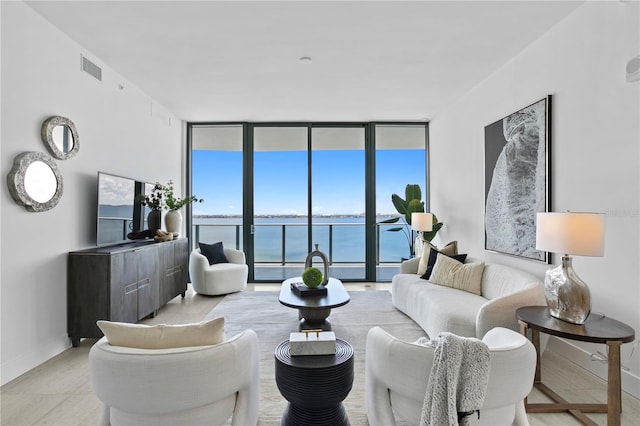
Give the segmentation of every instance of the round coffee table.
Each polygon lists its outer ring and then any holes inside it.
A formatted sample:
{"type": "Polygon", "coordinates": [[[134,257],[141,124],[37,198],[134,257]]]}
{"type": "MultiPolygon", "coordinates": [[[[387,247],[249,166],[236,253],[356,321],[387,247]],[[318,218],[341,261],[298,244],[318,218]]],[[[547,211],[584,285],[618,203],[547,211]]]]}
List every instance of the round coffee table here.
{"type": "Polygon", "coordinates": [[[331,323],[326,319],[330,316],[331,309],[339,307],[349,303],[350,297],[343,285],[341,281],[335,278],[329,278],[326,286],[327,290],[327,294],[322,296],[299,296],[291,290],[291,283],[302,282],[302,277],[295,277],[284,281],[281,287],[279,298],[280,304],[293,308],[298,309],[300,321],[300,330],[311,329],[321,329],[327,331],[331,331],[331,323]]]}
{"type": "Polygon", "coordinates": [[[277,346],[274,353],[276,382],[281,394],[289,402],[281,420],[281,426],[291,425],[330,426],[338,426],[350,424],[342,402],[351,391],[354,375],[354,350],[348,342],[336,338],[336,355],[290,356],[290,350],[289,341],[284,341],[277,346]]]}

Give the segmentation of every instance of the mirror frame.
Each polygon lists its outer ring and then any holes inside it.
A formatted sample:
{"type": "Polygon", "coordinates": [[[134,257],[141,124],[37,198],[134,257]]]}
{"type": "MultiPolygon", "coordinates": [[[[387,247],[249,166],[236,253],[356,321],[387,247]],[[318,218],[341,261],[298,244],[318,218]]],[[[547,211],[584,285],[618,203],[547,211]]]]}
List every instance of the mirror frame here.
{"type": "Polygon", "coordinates": [[[61,160],[66,160],[76,155],[79,150],[79,138],[77,130],[74,123],[68,118],[60,116],[52,116],[44,121],[41,128],[41,136],[45,145],[53,156],[54,157],[61,160]],[[60,150],[53,139],[53,129],[60,125],[67,126],[70,130],[74,141],[73,148],[68,152],[64,152],[60,150]]]}
{"type": "Polygon", "coordinates": [[[15,157],[12,169],[7,176],[7,183],[9,191],[17,204],[22,205],[28,210],[34,212],[40,212],[50,210],[58,204],[63,192],[63,183],[62,176],[54,160],[46,153],[29,151],[21,153],[15,157]],[[56,178],[56,190],[52,198],[45,202],[39,202],[33,199],[27,192],[24,185],[24,182],[27,169],[31,164],[38,161],[43,162],[49,166],[53,172],[56,178]]]}

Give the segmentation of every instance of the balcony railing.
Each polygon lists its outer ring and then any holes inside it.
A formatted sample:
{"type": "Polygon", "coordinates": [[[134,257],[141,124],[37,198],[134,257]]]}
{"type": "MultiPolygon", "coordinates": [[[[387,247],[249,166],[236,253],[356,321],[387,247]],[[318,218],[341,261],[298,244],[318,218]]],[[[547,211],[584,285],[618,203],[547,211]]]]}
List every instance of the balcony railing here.
{"type": "MultiPolygon", "coordinates": [[[[307,253],[306,242],[307,238],[306,229],[308,225],[304,223],[271,223],[254,225],[255,246],[268,242],[271,246],[268,250],[268,258],[264,254],[264,247],[260,250],[256,250],[256,263],[265,263],[285,265],[295,263],[304,263],[307,253]],[[297,239],[296,234],[302,236],[297,239]],[[259,256],[258,251],[262,252],[259,256]]],[[[365,263],[365,250],[364,245],[365,223],[317,223],[312,225],[314,237],[313,243],[320,243],[320,250],[326,253],[330,264],[365,263]],[[336,242],[336,235],[341,236],[343,241],[349,237],[350,233],[354,240],[362,240],[358,248],[347,256],[349,249],[342,246],[340,242],[336,242]]],[[[382,224],[378,223],[376,227],[377,236],[376,241],[376,265],[387,264],[399,264],[408,253],[408,247],[405,235],[401,232],[384,232],[386,228],[398,227],[396,225],[382,224]]],[[[243,224],[193,224],[195,242],[203,242],[222,241],[226,245],[232,246],[240,250],[242,246],[243,224]]]]}

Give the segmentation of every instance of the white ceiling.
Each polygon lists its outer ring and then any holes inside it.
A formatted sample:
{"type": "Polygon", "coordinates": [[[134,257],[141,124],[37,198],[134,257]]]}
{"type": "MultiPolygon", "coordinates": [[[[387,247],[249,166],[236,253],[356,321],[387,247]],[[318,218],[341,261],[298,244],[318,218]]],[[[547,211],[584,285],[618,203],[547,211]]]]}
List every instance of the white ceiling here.
{"type": "Polygon", "coordinates": [[[581,1],[333,1],[234,1],[27,1],[31,7],[106,64],[182,119],[189,121],[331,121],[428,120],[484,79],[579,6],[581,1]],[[300,63],[299,57],[312,57],[312,63],[300,63]]]}

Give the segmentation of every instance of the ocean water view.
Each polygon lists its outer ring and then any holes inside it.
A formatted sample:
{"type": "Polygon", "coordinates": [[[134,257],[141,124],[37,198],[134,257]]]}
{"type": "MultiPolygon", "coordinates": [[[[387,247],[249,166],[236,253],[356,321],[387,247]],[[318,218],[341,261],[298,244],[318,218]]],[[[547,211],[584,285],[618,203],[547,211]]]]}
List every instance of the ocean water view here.
{"type": "MultiPolygon", "coordinates": [[[[267,217],[256,217],[254,221],[255,263],[289,263],[304,262],[308,254],[307,239],[307,217],[291,216],[271,216],[267,217]]],[[[320,250],[326,254],[332,264],[341,263],[365,263],[365,216],[313,216],[312,221],[312,244],[318,244],[320,250]]],[[[243,249],[242,242],[244,229],[241,217],[214,217],[193,215],[193,234],[197,241],[207,243],[222,241],[225,246],[243,249]]],[[[380,224],[379,222],[392,216],[378,216],[378,250],[377,263],[399,263],[402,257],[409,257],[408,241],[405,232],[391,232],[387,230],[398,226],[398,224],[380,224]]]]}

